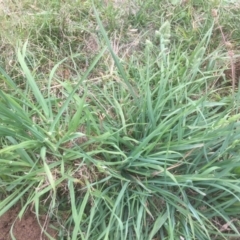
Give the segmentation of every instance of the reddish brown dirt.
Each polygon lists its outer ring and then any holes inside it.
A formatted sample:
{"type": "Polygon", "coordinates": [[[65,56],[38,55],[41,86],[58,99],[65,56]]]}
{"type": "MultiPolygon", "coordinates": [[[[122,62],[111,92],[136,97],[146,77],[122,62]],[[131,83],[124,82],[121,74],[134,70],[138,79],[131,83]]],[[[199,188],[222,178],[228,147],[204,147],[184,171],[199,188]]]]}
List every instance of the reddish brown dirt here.
{"type": "MultiPolygon", "coordinates": [[[[45,236],[41,229],[35,216],[32,212],[28,211],[24,215],[21,220],[18,219],[15,223],[13,229],[13,233],[16,240],[48,240],[49,238],[45,236]]],[[[13,208],[6,213],[2,216],[0,218],[0,240],[10,240],[12,239],[10,235],[10,233],[12,225],[16,219],[19,211],[19,208],[13,208]]],[[[52,229],[48,228],[47,231],[52,238],[56,239],[56,232],[52,229]]],[[[40,221],[42,226],[43,224],[44,226],[44,221],[47,217],[41,217],[40,221]]]]}

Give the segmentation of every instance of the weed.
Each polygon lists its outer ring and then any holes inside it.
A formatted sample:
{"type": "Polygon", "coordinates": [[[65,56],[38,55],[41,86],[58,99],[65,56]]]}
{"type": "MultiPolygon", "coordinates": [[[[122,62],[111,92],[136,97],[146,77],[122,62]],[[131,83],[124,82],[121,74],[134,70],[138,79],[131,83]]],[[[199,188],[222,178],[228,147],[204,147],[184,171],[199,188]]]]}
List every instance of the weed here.
{"type": "MultiPolygon", "coordinates": [[[[18,45],[13,69],[2,59],[0,101],[0,171],[1,187],[0,216],[21,201],[20,217],[31,205],[38,219],[42,212],[47,213],[59,233],[58,239],[226,239],[239,237],[239,223],[238,218],[240,194],[239,177],[239,92],[236,86],[227,85],[223,88],[224,75],[229,59],[226,55],[226,49],[216,45],[213,38],[217,28],[222,30],[223,36],[230,33],[219,26],[223,20],[220,14],[217,22],[212,10],[217,9],[221,12],[229,11],[226,3],[209,3],[205,1],[175,1],[158,3],[154,1],[128,3],[136,5],[133,12],[126,4],[125,13],[111,3],[93,5],[88,0],[78,9],[79,1],[71,5],[67,0],[63,6],[54,1],[49,5],[49,9],[43,12],[44,0],[35,5],[23,4],[21,9],[31,14],[33,20],[28,26],[32,31],[21,28],[18,33],[27,33],[28,41],[18,45]],[[138,44],[134,45],[133,51],[127,41],[136,36],[138,44]],[[84,46],[92,39],[93,47],[84,46]],[[77,24],[80,18],[82,25],[77,24]]],[[[7,38],[1,36],[5,48],[7,38]]],[[[18,20],[26,23],[23,17],[18,20]]],[[[236,76],[231,80],[237,81],[236,76]]]]}

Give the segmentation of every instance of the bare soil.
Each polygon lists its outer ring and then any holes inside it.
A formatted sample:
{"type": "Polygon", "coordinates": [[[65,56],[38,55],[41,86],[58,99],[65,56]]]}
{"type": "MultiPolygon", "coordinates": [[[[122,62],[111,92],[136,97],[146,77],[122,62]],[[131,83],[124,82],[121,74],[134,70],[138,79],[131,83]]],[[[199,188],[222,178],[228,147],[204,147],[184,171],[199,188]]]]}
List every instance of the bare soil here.
{"type": "MultiPolygon", "coordinates": [[[[12,226],[13,226],[13,234],[16,240],[47,240],[49,239],[43,232],[37,220],[35,215],[31,211],[27,211],[24,215],[21,220],[16,218],[19,212],[19,207],[14,207],[16,208],[11,209],[2,216],[0,218],[0,240],[10,240],[12,239],[10,234],[12,226]]],[[[47,230],[48,234],[54,239],[56,239],[56,231],[48,227],[47,230]]],[[[46,219],[46,216],[41,216],[40,222],[42,226],[43,226],[46,219]]]]}

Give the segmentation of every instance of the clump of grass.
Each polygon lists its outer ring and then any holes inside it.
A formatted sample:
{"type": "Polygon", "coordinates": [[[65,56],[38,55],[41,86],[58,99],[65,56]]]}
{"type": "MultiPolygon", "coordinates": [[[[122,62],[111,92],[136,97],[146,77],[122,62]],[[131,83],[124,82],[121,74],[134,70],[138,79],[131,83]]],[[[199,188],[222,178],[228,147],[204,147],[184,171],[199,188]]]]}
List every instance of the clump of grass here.
{"type": "Polygon", "coordinates": [[[1,193],[4,197],[0,202],[0,216],[16,203],[22,202],[20,217],[28,206],[33,204],[37,217],[46,210],[59,232],[59,239],[215,239],[227,239],[239,236],[239,222],[238,218],[240,194],[239,171],[239,90],[217,99],[218,90],[215,83],[222,73],[219,64],[226,57],[221,49],[211,50],[211,38],[215,25],[213,18],[207,18],[205,27],[196,46],[190,45],[186,48],[186,41],[174,41],[173,22],[166,20],[162,20],[149,38],[141,46],[141,50],[127,59],[119,59],[111,45],[109,37],[99,17],[97,10],[93,8],[99,30],[108,49],[104,48],[95,57],[85,72],[79,72],[77,63],[81,60],[82,54],[71,54],[53,66],[44,88],[28,61],[31,55],[26,43],[17,51],[18,62],[25,77],[24,87],[20,88],[12,78],[0,67],[1,78],[6,90],[0,90],[0,161],[1,193]],[[106,63],[110,53],[115,64],[110,72],[95,85],[89,76],[98,69],[100,61],[106,63]],[[70,66],[75,78],[64,79],[56,77],[58,70],[66,61],[70,66]]]}

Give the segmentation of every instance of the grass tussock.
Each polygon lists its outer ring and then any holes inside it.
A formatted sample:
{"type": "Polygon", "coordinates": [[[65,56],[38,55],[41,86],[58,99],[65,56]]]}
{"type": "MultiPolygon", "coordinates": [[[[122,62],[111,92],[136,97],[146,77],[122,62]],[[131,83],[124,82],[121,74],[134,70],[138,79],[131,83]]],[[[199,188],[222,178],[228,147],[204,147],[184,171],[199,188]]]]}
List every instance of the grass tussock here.
{"type": "Polygon", "coordinates": [[[20,2],[18,6],[10,0],[0,6],[5,15],[0,16],[5,25],[1,39],[1,47],[0,89],[0,216],[16,204],[21,203],[20,217],[31,205],[38,219],[42,213],[47,213],[53,225],[58,231],[58,239],[140,239],[237,239],[240,231],[239,209],[240,195],[239,175],[240,171],[239,153],[240,117],[239,109],[240,93],[238,89],[238,35],[237,31],[239,7],[236,1],[234,10],[228,1],[215,2],[201,1],[145,1],[126,1],[121,9],[118,2],[102,1],[94,4],[90,1],[66,1],[60,5],[58,1],[20,2]]]}

